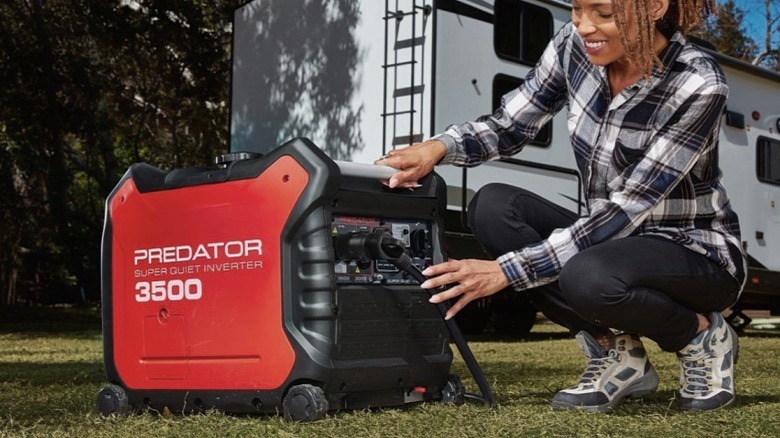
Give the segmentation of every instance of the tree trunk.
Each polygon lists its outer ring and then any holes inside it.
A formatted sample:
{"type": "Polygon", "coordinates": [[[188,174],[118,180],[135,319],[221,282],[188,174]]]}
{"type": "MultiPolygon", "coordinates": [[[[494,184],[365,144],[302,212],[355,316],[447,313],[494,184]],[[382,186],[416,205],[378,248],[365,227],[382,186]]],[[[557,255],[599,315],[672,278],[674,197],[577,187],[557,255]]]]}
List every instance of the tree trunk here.
{"type": "Polygon", "coordinates": [[[13,266],[10,271],[9,276],[8,282],[8,286],[6,290],[6,295],[4,304],[11,306],[16,303],[16,294],[17,284],[18,270],[16,266],[13,266]]]}
{"type": "Polygon", "coordinates": [[[771,11],[770,7],[771,3],[771,0],[765,0],[766,25],[765,36],[765,49],[766,53],[770,53],[772,49],[772,44],[771,40],[772,34],[772,23],[773,21],[771,15],[771,11]]]}
{"type": "Polygon", "coordinates": [[[4,276],[2,284],[2,299],[1,303],[5,305],[11,306],[16,303],[17,290],[18,268],[19,264],[18,241],[11,243],[9,250],[3,272],[4,276]]]}

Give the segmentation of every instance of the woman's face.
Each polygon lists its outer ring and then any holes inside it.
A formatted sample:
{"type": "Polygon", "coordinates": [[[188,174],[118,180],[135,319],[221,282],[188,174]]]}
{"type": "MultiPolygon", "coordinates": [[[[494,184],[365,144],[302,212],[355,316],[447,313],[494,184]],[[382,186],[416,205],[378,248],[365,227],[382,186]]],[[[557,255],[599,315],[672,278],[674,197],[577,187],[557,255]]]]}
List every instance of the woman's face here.
{"type": "MultiPolygon", "coordinates": [[[[605,66],[625,58],[626,53],[620,39],[611,0],[572,0],[572,21],[584,41],[585,49],[592,63],[599,66],[605,66]]],[[[631,19],[627,24],[631,26],[631,19]]]]}

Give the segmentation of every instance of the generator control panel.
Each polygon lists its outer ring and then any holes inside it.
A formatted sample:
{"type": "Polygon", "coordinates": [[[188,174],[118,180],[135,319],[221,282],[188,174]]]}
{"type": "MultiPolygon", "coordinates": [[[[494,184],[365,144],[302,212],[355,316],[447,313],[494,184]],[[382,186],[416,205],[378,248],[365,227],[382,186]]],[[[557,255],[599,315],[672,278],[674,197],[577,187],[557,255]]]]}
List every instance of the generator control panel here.
{"type": "MultiPolygon", "coordinates": [[[[332,222],[332,236],[355,232],[370,232],[384,231],[404,243],[413,262],[421,270],[433,263],[433,249],[431,223],[423,221],[369,217],[342,216],[334,215],[332,222]]],[[[384,260],[337,260],[335,262],[335,271],[338,284],[420,284],[405,272],[401,271],[392,264],[384,260]]]]}

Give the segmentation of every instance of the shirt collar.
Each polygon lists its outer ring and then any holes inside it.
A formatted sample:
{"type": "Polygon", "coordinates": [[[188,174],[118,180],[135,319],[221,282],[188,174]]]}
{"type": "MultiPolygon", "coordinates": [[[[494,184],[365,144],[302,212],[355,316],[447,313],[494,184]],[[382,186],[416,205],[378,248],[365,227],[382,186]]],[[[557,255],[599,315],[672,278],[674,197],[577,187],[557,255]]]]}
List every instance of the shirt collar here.
{"type": "MultiPolygon", "coordinates": [[[[686,42],[686,40],[681,31],[676,31],[669,39],[667,46],[664,48],[658,56],[662,64],[660,69],[654,68],[650,79],[650,85],[657,83],[667,77],[674,63],[681,53],[686,42]]],[[[646,80],[643,79],[641,82],[646,80]]]]}

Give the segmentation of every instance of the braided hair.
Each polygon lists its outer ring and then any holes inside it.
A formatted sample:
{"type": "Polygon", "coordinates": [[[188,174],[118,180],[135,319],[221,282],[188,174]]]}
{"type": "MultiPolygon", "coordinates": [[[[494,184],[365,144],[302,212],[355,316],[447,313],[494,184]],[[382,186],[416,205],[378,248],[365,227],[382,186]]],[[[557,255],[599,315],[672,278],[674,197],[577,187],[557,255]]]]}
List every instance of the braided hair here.
{"type": "Polygon", "coordinates": [[[636,65],[643,73],[645,78],[649,78],[654,67],[661,69],[663,65],[655,52],[655,28],[669,34],[679,30],[686,34],[697,26],[705,19],[716,10],[714,0],[669,0],[669,8],[662,18],[654,20],[650,6],[653,0],[612,0],[614,12],[616,16],[616,23],[628,60],[636,65]],[[628,24],[629,18],[633,18],[633,26],[628,24]],[[633,39],[628,33],[629,29],[633,31],[633,39]]]}

